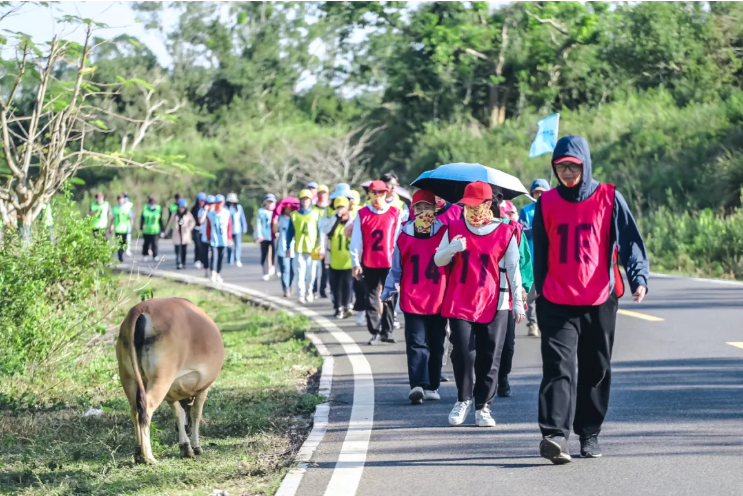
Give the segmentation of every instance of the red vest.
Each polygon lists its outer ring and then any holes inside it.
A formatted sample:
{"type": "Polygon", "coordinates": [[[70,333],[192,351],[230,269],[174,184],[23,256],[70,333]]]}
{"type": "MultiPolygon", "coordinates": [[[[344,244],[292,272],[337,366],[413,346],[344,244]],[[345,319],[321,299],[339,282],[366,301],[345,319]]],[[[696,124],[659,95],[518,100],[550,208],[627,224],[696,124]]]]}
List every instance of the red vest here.
{"type": "Polygon", "coordinates": [[[400,308],[407,313],[423,315],[434,315],[440,313],[447,284],[447,267],[437,267],[434,261],[434,256],[447,229],[444,225],[436,234],[427,238],[417,238],[401,231],[397,243],[400,254],[402,273],[400,283],[400,308]]]}
{"type": "Polygon", "coordinates": [[[490,323],[494,319],[498,304],[500,271],[499,262],[504,256],[516,229],[515,225],[502,223],[489,235],[479,236],[470,232],[466,226],[465,221],[460,219],[449,224],[449,239],[453,240],[457,235],[461,235],[467,239],[467,250],[454,255],[441,315],[447,318],[456,318],[479,323],[490,323]]]}
{"type": "Polygon", "coordinates": [[[606,301],[610,293],[610,237],[615,195],[615,186],[610,184],[600,184],[594,193],[586,200],[579,202],[568,202],[561,197],[556,189],[544,192],[540,199],[545,228],[549,242],[548,269],[542,292],[545,298],[553,303],[567,305],[599,305],[606,301]]]}
{"type": "Polygon", "coordinates": [[[453,221],[461,218],[462,216],[463,208],[456,204],[451,204],[447,210],[443,213],[435,216],[438,219],[446,225],[447,225],[453,221]]]}
{"type": "Polygon", "coordinates": [[[398,220],[398,209],[394,207],[389,207],[385,213],[381,214],[374,213],[367,207],[363,207],[358,214],[361,228],[362,238],[362,263],[365,267],[372,268],[390,268],[392,263],[392,257],[394,249],[394,242],[395,230],[398,220]]]}

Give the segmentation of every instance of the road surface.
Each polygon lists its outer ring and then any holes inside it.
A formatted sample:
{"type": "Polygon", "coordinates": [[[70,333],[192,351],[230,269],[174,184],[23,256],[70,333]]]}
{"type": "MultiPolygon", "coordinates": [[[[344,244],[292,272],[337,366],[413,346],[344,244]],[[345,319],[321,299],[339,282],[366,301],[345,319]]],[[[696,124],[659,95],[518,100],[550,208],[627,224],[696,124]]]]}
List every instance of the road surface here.
{"type": "MultiPolygon", "coordinates": [[[[524,325],[518,327],[510,398],[493,400],[493,415],[499,425],[493,429],[475,427],[472,413],[463,427],[449,427],[446,418],[457,397],[454,382],[441,385],[441,401],[409,406],[406,364],[402,329],[397,344],[367,347],[367,329],[354,326],[353,319],[335,321],[329,300],[321,299],[307,306],[331,320],[357,344],[364,356],[353,360],[329,332],[317,331],[335,358],[328,428],[296,493],[300,496],[403,495],[407,496],[472,495],[725,495],[743,495],[743,285],[714,283],[689,279],[651,277],[649,294],[644,303],[636,306],[628,295],[621,300],[614,351],[612,393],[608,416],[601,437],[605,457],[598,459],[579,459],[577,438],[569,441],[574,463],[557,467],[538,456],[537,396],[541,373],[539,339],[527,337],[524,325]],[[361,380],[358,371],[363,358],[370,365],[373,382],[373,401],[363,395],[370,382],[361,380]],[[365,415],[373,416],[373,422],[357,422],[365,415]],[[349,421],[355,408],[354,421],[349,432],[349,421]]],[[[279,280],[262,281],[256,247],[243,248],[243,268],[225,266],[223,280],[280,298],[281,293],[279,280]]],[[[158,268],[175,271],[175,264],[169,242],[163,241],[161,250],[168,257],[158,268]]],[[[192,269],[180,272],[203,276],[203,271],[192,269]]]]}

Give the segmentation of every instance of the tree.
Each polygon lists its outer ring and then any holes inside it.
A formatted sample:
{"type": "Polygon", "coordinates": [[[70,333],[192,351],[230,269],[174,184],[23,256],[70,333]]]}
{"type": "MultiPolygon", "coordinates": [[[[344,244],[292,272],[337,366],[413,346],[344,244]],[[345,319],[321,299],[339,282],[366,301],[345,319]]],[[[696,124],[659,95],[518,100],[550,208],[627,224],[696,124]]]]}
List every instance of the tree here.
{"type": "Polygon", "coordinates": [[[353,184],[358,184],[368,177],[370,172],[368,168],[371,158],[369,150],[372,139],[382,128],[363,131],[357,128],[341,136],[328,138],[314,150],[300,158],[302,178],[308,181],[312,180],[330,184],[344,183],[353,184]]]}

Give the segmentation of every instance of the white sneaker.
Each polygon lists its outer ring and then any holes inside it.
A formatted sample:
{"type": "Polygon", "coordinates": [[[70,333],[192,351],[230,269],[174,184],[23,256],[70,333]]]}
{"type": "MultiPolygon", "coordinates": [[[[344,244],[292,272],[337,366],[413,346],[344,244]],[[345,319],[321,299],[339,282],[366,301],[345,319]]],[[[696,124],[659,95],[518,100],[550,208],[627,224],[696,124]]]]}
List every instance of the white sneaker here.
{"type": "Polygon", "coordinates": [[[142,263],[147,263],[149,262],[149,258],[151,257],[147,256],[143,256],[142,259],[142,263]]]}
{"type": "Polygon", "coordinates": [[[262,275],[262,280],[264,281],[268,281],[270,278],[271,277],[267,274],[263,276],[262,275]]]}
{"type": "Polygon", "coordinates": [[[495,427],[497,422],[491,417],[490,407],[487,403],[482,409],[475,412],[475,419],[477,427],[495,427]]]}
{"type": "Polygon", "coordinates": [[[399,329],[400,327],[400,322],[397,320],[395,320],[393,324],[393,328],[395,329],[399,329]]]}
{"type": "Polygon", "coordinates": [[[198,269],[202,269],[203,268],[203,264],[199,261],[196,261],[194,264],[194,268],[198,269]]]}
{"type": "Polygon", "coordinates": [[[456,426],[461,425],[465,421],[467,416],[469,412],[473,406],[473,400],[471,399],[464,402],[457,402],[451,411],[449,415],[449,425],[456,426]]]}
{"type": "Polygon", "coordinates": [[[528,331],[527,335],[533,337],[540,337],[540,331],[538,325],[535,323],[531,323],[533,324],[528,324],[528,331]]]}
{"type": "Polygon", "coordinates": [[[307,302],[307,301],[304,295],[300,295],[298,299],[299,303],[304,304],[307,302]]]}
{"type": "Polygon", "coordinates": [[[359,312],[356,316],[355,322],[356,326],[364,326],[366,323],[366,319],[365,312],[359,312]]]}
{"type": "Polygon", "coordinates": [[[224,282],[223,279],[220,274],[217,274],[217,282],[221,283],[224,282]]]}
{"type": "Polygon", "coordinates": [[[425,395],[423,389],[419,386],[411,389],[409,395],[409,399],[411,404],[422,404],[425,395]]]}
{"type": "Polygon", "coordinates": [[[126,256],[131,258],[132,257],[132,253],[131,250],[126,250],[125,255],[126,253],[126,256]]]}
{"type": "MultiPolygon", "coordinates": [[[[268,275],[271,276],[275,275],[275,268],[270,266],[268,275]]],[[[239,266],[242,264],[239,262],[236,263],[241,264],[237,266],[239,266]]]]}
{"type": "Polygon", "coordinates": [[[307,301],[308,303],[312,303],[313,302],[315,298],[314,299],[314,294],[311,292],[310,291],[307,295],[307,301]]]}
{"type": "Polygon", "coordinates": [[[438,391],[439,390],[425,390],[424,393],[424,400],[427,401],[437,401],[441,399],[440,395],[438,391]]]}
{"type": "Polygon", "coordinates": [[[216,272],[212,272],[211,277],[211,281],[216,283],[217,281],[218,283],[218,274],[216,272]]]}
{"type": "Polygon", "coordinates": [[[241,261],[237,260],[239,261],[236,261],[236,266],[239,267],[237,268],[242,267],[242,265],[243,265],[241,261]]]}

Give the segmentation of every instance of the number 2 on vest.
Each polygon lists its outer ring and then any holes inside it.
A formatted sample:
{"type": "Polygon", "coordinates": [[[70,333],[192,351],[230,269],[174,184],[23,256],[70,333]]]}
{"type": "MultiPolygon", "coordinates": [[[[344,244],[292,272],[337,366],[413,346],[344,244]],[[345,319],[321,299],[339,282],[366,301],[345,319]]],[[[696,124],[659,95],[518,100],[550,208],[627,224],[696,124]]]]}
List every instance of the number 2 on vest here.
{"type": "MultiPolygon", "coordinates": [[[[490,255],[484,253],[480,255],[480,261],[481,265],[480,270],[480,275],[478,285],[481,287],[485,285],[487,275],[487,271],[490,263],[490,255]]],[[[470,250],[466,250],[461,253],[462,259],[462,270],[460,278],[460,284],[466,284],[469,270],[470,250]]]]}
{"type": "MultiPolygon", "coordinates": [[[[439,284],[441,276],[439,268],[435,263],[433,257],[432,257],[429,262],[424,273],[425,277],[433,282],[433,284],[439,284]]],[[[420,256],[416,254],[409,257],[412,265],[413,274],[412,279],[413,284],[418,284],[420,280],[420,264],[419,266],[420,256]]]]}
{"type": "MultiPolygon", "coordinates": [[[[581,223],[574,226],[574,261],[581,264],[585,261],[581,251],[583,247],[590,249],[590,243],[589,239],[582,239],[582,234],[586,233],[590,234],[594,228],[591,224],[581,223]]],[[[557,233],[560,238],[559,249],[559,262],[564,265],[568,260],[569,231],[570,226],[566,223],[562,223],[557,226],[557,233]]]]}
{"type": "Polygon", "coordinates": [[[374,241],[372,247],[372,251],[383,251],[382,242],[384,236],[384,232],[378,229],[373,231],[372,231],[371,235],[374,241]]]}

